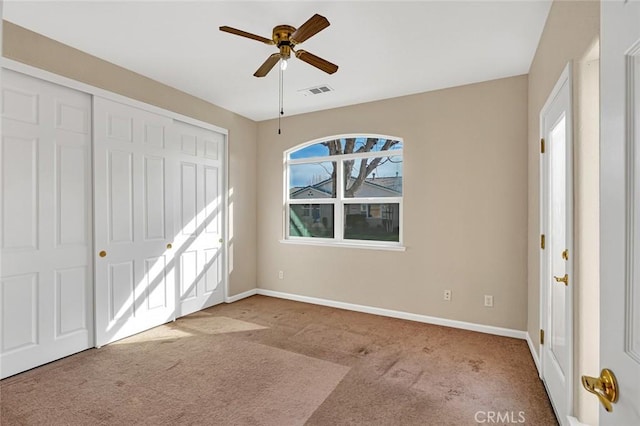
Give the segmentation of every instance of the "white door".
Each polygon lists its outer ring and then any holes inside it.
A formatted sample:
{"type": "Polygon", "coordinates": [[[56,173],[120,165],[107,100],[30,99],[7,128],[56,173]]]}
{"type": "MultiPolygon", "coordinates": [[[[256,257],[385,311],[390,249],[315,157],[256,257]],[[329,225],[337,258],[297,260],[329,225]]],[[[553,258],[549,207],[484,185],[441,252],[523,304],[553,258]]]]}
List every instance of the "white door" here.
{"type": "Polygon", "coordinates": [[[0,185],[2,192],[0,199],[1,246],[0,323],[1,336],[0,359],[0,374],[3,378],[88,348],[93,345],[93,295],[91,195],[91,101],[89,95],[10,71],[2,70],[2,124],[0,185]]]}
{"type": "Polygon", "coordinates": [[[224,272],[223,215],[223,169],[224,135],[219,133],[176,121],[174,129],[176,133],[175,141],[179,152],[179,183],[176,189],[176,228],[175,247],[177,274],[179,282],[179,317],[221,303],[224,299],[224,272]]]}
{"type": "Polygon", "coordinates": [[[542,320],[544,333],[544,342],[541,347],[542,359],[542,377],[559,420],[564,425],[571,414],[572,395],[572,291],[573,285],[571,269],[572,241],[572,181],[571,90],[570,67],[566,67],[564,71],[541,112],[541,129],[545,152],[541,154],[542,202],[541,226],[545,239],[544,247],[541,251],[542,320]]]}
{"type": "MultiPolygon", "coordinates": [[[[600,409],[600,426],[640,425],[640,2],[616,0],[601,2],[601,99],[600,188],[601,192],[600,219],[601,286],[600,291],[600,367],[611,369],[617,378],[620,398],[612,407],[612,412],[600,409]]],[[[599,372],[583,372],[597,377],[599,372]]]]}
{"type": "Polygon", "coordinates": [[[174,159],[169,138],[172,124],[171,119],[94,96],[95,191],[96,344],[100,346],[175,319],[175,292],[173,242],[173,211],[174,159]]]}

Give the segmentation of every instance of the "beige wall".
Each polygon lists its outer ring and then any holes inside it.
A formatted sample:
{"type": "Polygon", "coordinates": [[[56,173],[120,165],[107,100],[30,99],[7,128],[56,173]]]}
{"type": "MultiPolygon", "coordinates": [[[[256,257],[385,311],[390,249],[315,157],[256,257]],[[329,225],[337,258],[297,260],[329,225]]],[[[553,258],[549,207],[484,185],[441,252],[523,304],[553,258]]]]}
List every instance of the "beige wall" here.
{"type": "Polygon", "coordinates": [[[593,49],[599,37],[599,11],[600,5],[598,1],[555,1],[552,6],[529,74],[528,159],[529,178],[528,201],[528,329],[536,351],[540,353],[537,335],[540,327],[539,226],[539,113],[567,62],[573,62],[574,146],[574,259],[574,364],[576,379],[574,383],[574,415],[580,420],[589,424],[597,424],[598,416],[597,399],[588,396],[581,388],[577,379],[581,374],[597,374],[598,370],[598,321],[599,286],[598,271],[599,254],[598,177],[598,125],[597,48],[593,49]]]}
{"type": "Polygon", "coordinates": [[[526,330],[526,246],[527,186],[526,155],[527,76],[511,78],[284,118],[281,135],[277,135],[277,120],[258,123],[258,286],[265,289],[521,330],[526,330]],[[304,142],[325,136],[359,132],[386,134],[404,138],[404,235],[406,252],[282,244],[283,151],[304,142]],[[493,294],[495,307],[484,308],[483,294],[493,294]],[[443,289],[452,289],[452,302],[443,301],[443,289]],[[284,271],[284,279],[278,279],[278,270],[284,271]]]}
{"type": "Polygon", "coordinates": [[[233,190],[233,214],[231,218],[234,228],[231,244],[236,259],[241,258],[241,263],[231,271],[229,293],[233,295],[256,287],[256,198],[256,158],[257,124],[250,120],[180,91],[30,31],[9,22],[5,21],[3,32],[3,55],[8,58],[153,105],[207,122],[229,130],[230,186],[233,190]]]}

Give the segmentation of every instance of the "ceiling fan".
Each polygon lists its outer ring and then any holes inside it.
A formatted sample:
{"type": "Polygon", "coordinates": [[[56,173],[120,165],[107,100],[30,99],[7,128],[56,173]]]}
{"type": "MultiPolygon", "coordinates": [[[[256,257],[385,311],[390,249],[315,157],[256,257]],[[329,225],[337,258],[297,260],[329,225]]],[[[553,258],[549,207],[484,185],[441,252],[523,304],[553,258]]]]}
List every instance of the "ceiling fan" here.
{"type": "Polygon", "coordinates": [[[298,45],[324,29],[330,25],[329,21],[323,16],[316,14],[298,28],[287,25],[279,25],[273,28],[272,39],[264,37],[226,26],[221,26],[219,30],[226,32],[259,41],[269,45],[276,45],[280,51],[269,56],[265,62],[260,66],[254,74],[255,77],[265,77],[280,59],[284,62],[283,69],[286,67],[286,62],[290,57],[292,51],[297,58],[329,74],[333,74],[338,70],[338,66],[326,60],[304,50],[294,50],[294,46],[298,45]]]}

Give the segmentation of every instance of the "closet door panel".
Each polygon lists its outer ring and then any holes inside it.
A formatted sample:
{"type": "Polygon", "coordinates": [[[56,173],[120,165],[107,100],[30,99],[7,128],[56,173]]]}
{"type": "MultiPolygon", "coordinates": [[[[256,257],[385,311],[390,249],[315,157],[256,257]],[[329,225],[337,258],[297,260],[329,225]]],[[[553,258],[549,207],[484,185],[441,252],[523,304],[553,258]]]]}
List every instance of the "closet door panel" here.
{"type": "MultiPolygon", "coordinates": [[[[17,250],[36,250],[38,241],[38,159],[38,139],[34,137],[28,137],[10,136],[10,130],[5,126],[2,138],[2,176],[3,180],[2,193],[3,214],[2,227],[2,249],[17,250]]],[[[20,129],[16,129],[14,133],[23,134],[20,129]]]]}
{"type": "Polygon", "coordinates": [[[180,298],[178,308],[178,317],[221,303],[224,299],[224,250],[222,226],[223,220],[223,196],[222,192],[224,135],[180,122],[176,122],[173,129],[176,133],[175,140],[179,141],[180,183],[176,196],[181,200],[176,212],[178,219],[176,226],[180,229],[177,233],[176,246],[180,255],[179,271],[178,275],[180,282],[180,298]]]}
{"type": "Polygon", "coordinates": [[[109,239],[110,243],[129,243],[133,242],[134,215],[133,206],[133,191],[134,187],[133,178],[133,153],[115,149],[106,151],[108,160],[106,182],[107,186],[106,201],[108,207],[107,211],[108,217],[107,225],[109,230],[109,239]]]}
{"type": "Polygon", "coordinates": [[[2,70],[3,91],[0,187],[2,191],[0,214],[1,232],[0,323],[0,374],[3,378],[88,348],[93,345],[93,272],[90,252],[92,243],[91,178],[90,152],[91,148],[91,104],[89,95],[8,70],[2,70]]]}
{"type": "Polygon", "coordinates": [[[89,146],[73,143],[56,142],[56,149],[55,176],[56,182],[55,206],[55,243],[57,247],[87,246],[89,239],[88,227],[89,209],[91,202],[88,189],[91,178],[88,167],[77,167],[78,164],[87,164],[89,156],[89,146]]]}
{"type": "Polygon", "coordinates": [[[143,176],[144,182],[144,192],[143,196],[144,200],[143,206],[144,210],[143,221],[144,219],[144,236],[145,240],[166,240],[165,228],[166,228],[164,207],[165,203],[165,194],[167,190],[165,179],[166,171],[164,158],[158,157],[148,156],[144,158],[144,172],[143,176]]]}
{"type": "Polygon", "coordinates": [[[87,274],[86,267],[78,267],[66,269],[56,271],[55,283],[56,305],[60,308],[56,310],[55,332],[57,337],[68,335],[86,329],[87,325],[89,307],[84,303],[87,299],[86,288],[84,284],[87,274]],[[85,309],[76,309],[81,306],[85,309]]]}
{"type": "Polygon", "coordinates": [[[173,221],[173,188],[176,181],[171,163],[176,161],[175,154],[167,146],[166,137],[172,124],[170,119],[133,107],[94,96],[95,147],[94,152],[95,177],[96,303],[96,330],[98,347],[175,319],[176,282],[174,278],[173,221]]]}

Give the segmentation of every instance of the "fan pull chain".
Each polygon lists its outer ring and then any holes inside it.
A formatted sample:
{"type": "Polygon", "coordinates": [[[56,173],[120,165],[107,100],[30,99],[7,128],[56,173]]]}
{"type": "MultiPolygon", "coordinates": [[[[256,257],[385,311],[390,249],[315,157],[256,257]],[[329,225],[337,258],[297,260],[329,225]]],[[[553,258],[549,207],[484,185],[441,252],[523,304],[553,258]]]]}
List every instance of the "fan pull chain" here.
{"type": "Polygon", "coordinates": [[[278,134],[281,134],[281,118],[284,113],[283,108],[283,78],[284,72],[282,68],[283,67],[279,67],[279,105],[278,126],[278,134]]]}

